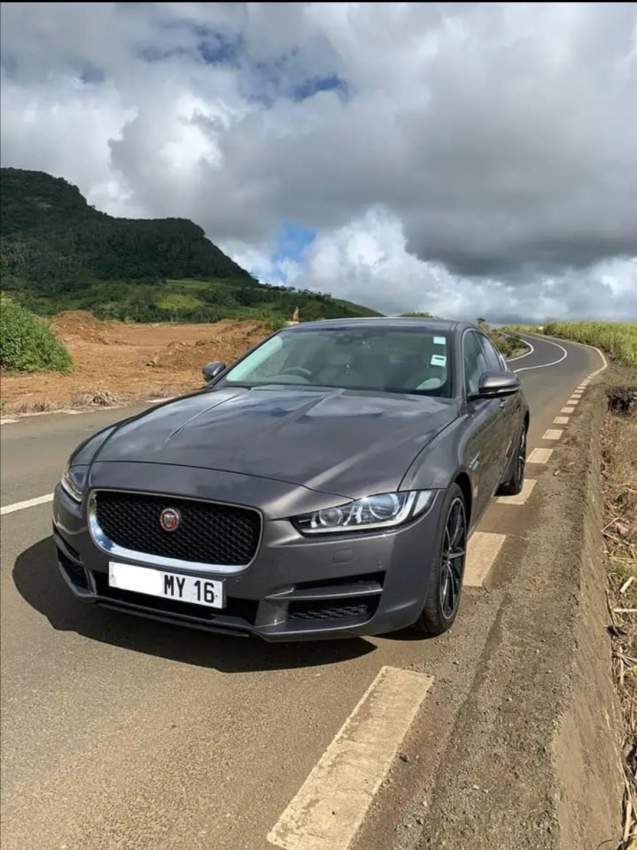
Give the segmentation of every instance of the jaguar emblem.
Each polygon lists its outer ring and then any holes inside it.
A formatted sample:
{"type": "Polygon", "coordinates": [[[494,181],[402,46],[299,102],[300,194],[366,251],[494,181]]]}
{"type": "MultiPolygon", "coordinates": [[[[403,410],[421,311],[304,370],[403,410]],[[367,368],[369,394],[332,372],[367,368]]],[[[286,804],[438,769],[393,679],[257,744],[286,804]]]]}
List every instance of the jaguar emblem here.
{"type": "Polygon", "coordinates": [[[167,508],[161,511],[159,519],[160,525],[163,530],[167,532],[172,532],[178,529],[181,522],[181,515],[178,509],[172,508],[167,508]]]}

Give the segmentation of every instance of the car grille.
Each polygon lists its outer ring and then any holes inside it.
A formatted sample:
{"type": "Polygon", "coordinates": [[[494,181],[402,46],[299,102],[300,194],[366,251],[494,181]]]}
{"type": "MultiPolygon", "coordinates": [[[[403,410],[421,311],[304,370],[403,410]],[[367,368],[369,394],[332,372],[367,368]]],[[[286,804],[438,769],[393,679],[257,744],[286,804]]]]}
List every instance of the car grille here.
{"type": "Polygon", "coordinates": [[[242,566],[249,563],[255,555],[260,535],[260,516],[256,511],[227,505],[171,497],[110,491],[101,491],[96,494],[96,513],[99,526],[113,543],[132,551],[205,564],[242,566]],[[166,532],[160,525],[160,513],[167,508],[177,509],[182,517],[179,526],[175,531],[166,532]]]}

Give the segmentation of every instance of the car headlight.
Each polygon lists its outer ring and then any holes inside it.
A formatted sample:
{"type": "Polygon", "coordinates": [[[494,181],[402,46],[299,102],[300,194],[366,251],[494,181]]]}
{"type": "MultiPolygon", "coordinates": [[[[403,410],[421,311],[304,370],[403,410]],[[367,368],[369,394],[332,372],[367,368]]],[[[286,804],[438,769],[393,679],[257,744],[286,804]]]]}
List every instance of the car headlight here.
{"type": "Polygon", "coordinates": [[[319,510],[311,513],[294,517],[293,522],[302,534],[315,534],[371,530],[378,528],[394,527],[425,512],[434,502],[435,490],[397,492],[374,495],[344,504],[319,510]]]}
{"type": "Polygon", "coordinates": [[[88,469],[88,466],[69,466],[65,471],[61,479],[61,485],[68,495],[76,501],[80,502],[85,488],[88,469]]]}

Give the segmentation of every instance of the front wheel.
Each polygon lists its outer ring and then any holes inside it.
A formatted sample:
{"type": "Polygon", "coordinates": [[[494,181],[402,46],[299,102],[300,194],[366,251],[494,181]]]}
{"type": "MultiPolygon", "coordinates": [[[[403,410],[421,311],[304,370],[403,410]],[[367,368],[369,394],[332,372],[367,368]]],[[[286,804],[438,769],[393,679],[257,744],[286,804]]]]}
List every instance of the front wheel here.
{"type": "Polygon", "coordinates": [[[420,633],[433,636],[441,634],[449,629],[455,620],[460,600],[466,555],[467,527],[466,508],[463,494],[458,484],[453,484],[447,496],[441,538],[439,542],[437,559],[432,568],[429,584],[423,609],[413,628],[420,633]]]}

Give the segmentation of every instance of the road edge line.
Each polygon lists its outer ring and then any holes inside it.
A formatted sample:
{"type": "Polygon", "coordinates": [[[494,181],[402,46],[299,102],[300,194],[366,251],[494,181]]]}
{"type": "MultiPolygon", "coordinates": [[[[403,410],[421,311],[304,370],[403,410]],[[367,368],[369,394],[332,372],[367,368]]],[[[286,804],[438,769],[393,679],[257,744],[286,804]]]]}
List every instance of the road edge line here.
{"type": "Polygon", "coordinates": [[[352,844],[376,794],[386,776],[401,745],[434,681],[433,677],[421,672],[384,665],[364,693],[267,836],[268,842],[285,850],[347,850],[352,844]]]}
{"type": "Polygon", "coordinates": [[[52,501],[55,493],[50,493],[45,495],[7,505],[0,508],[0,516],[4,516],[25,509],[52,501]]]}

